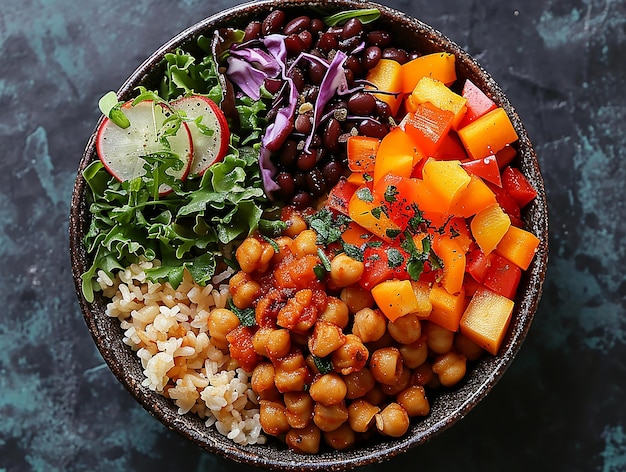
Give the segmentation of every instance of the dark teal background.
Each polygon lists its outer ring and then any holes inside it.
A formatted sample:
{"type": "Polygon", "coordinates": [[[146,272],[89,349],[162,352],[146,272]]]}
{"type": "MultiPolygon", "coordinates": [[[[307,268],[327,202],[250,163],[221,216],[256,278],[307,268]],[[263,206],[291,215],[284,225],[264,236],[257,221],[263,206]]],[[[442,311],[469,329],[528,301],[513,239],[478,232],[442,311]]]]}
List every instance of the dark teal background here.
{"type": "MultiPolygon", "coordinates": [[[[478,471],[626,471],[626,232],[624,198],[626,175],[626,7],[623,0],[479,0],[388,0],[383,2],[428,22],[471,52],[502,86],[525,123],[542,165],[550,209],[550,260],[543,300],[522,351],[493,392],[459,424],[406,455],[363,470],[478,471]]],[[[202,471],[251,470],[205,452],[170,431],[137,405],[105,366],[85,326],[75,296],[69,265],[68,222],[70,196],[80,156],[98,118],[97,99],[108,90],[117,89],[134,68],[170,37],[199,20],[236,2],[203,0],[151,1],[1,0],[0,15],[0,288],[0,471],[202,471]]]]}

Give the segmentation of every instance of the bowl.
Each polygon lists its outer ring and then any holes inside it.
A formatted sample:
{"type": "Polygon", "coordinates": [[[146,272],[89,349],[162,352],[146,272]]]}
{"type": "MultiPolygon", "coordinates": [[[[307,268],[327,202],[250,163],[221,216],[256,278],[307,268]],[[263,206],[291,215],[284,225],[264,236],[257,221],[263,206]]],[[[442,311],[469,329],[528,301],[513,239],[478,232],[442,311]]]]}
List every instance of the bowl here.
{"type": "Polygon", "coordinates": [[[412,422],[407,434],[397,439],[381,437],[361,443],[354,449],[342,451],[325,450],[315,455],[296,454],[274,440],[264,445],[238,446],[193,415],[179,415],[173,402],[142,386],[143,374],[139,359],[123,341],[119,320],[105,316],[106,301],[98,292],[93,303],[88,303],[82,295],[80,277],[89,265],[89,258],[82,243],[89,226],[89,215],[85,200],[87,188],[81,172],[97,157],[95,149],[95,133],[88,142],[80,162],[71,204],[70,229],[71,261],[78,299],[88,328],[102,356],[115,376],[142,406],[165,425],[206,450],[238,462],[263,467],[287,470],[340,470],[386,460],[420,445],[455,424],[484,399],[512,363],[528,332],[541,296],[547,262],[548,220],[544,186],[536,154],[520,118],[500,87],[475,59],[440,32],[424,23],[401,12],[376,3],[347,0],[312,1],[294,0],[265,0],[233,7],[200,21],[168,41],[135,70],[117,92],[121,100],[129,99],[138,85],[154,86],[164,55],[178,47],[190,46],[198,35],[226,26],[245,26],[250,19],[264,17],[270,11],[279,7],[287,12],[300,14],[307,9],[322,8],[331,12],[359,8],[377,8],[381,13],[380,23],[391,31],[397,44],[410,43],[422,53],[446,51],[456,55],[457,76],[471,80],[506,111],[519,137],[517,166],[538,192],[538,196],[525,210],[523,216],[525,227],[539,237],[541,242],[534,260],[522,277],[512,320],[498,355],[483,357],[468,373],[464,381],[454,388],[442,390],[430,396],[431,412],[427,417],[412,422]]]}

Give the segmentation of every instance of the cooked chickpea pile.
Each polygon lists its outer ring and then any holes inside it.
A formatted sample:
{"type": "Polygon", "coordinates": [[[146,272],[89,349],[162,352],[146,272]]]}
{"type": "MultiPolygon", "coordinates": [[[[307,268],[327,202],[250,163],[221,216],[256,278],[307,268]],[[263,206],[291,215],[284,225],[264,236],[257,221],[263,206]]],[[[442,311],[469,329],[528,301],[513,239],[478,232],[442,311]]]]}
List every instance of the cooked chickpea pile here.
{"type": "Polygon", "coordinates": [[[233,311],[227,309],[213,310],[209,322],[209,331],[215,343],[230,353],[244,369],[252,373],[252,388],[259,396],[261,425],[266,433],[281,438],[292,450],[302,453],[318,453],[322,443],[340,451],[377,432],[385,436],[400,437],[406,433],[410,425],[410,418],[427,416],[431,410],[425,389],[453,386],[465,376],[467,362],[481,357],[482,349],[459,333],[454,333],[414,314],[408,314],[391,323],[377,307],[370,293],[356,284],[364,271],[364,264],[342,253],[334,254],[318,245],[315,231],[308,228],[304,216],[294,210],[282,212],[288,228],[271,242],[262,237],[250,236],[235,251],[241,270],[230,279],[230,290],[236,310],[254,310],[254,324],[245,327],[233,311]],[[319,250],[324,250],[330,262],[330,272],[320,279],[314,269],[322,264],[319,250]]]}

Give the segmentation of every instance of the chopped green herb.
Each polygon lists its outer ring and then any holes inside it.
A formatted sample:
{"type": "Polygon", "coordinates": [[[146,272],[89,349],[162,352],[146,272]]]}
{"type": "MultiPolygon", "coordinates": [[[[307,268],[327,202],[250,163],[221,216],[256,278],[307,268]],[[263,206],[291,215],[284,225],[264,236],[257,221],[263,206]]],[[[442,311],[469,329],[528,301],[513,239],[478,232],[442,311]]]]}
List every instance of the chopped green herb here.
{"type": "Polygon", "coordinates": [[[374,198],[372,193],[370,189],[366,187],[363,187],[356,191],[356,195],[359,200],[366,202],[373,202],[374,198]]]}
{"type": "Polygon", "coordinates": [[[389,248],[387,251],[388,264],[390,268],[394,268],[399,267],[404,263],[404,257],[401,252],[394,248],[389,248]]]}
{"type": "Polygon", "coordinates": [[[385,233],[388,238],[393,239],[397,237],[402,232],[398,229],[394,229],[388,228],[385,233]]]}
{"type": "Polygon", "coordinates": [[[399,192],[395,186],[391,185],[389,185],[385,190],[384,194],[384,198],[386,202],[392,203],[396,202],[399,192]]]}
{"type": "Polygon", "coordinates": [[[350,18],[356,18],[360,20],[362,24],[367,24],[376,21],[380,16],[380,11],[374,7],[370,9],[362,9],[346,11],[342,11],[326,17],[323,20],[327,26],[336,26],[345,24],[350,18]]]}
{"type": "Polygon", "coordinates": [[[243,310],[239,308],[233,303],[232,299],[229,299],[229,308],[238,318],[242,326],[248,327],[255,326],[256,324],[255,312],[254,308],[250,307],[243,310]]]}
{"type": "Polygon", "coordinates": [[[333,372],[333,366],[331,360],[327,357],[321,358],[313,355],[313,360],[315,365],[321,374],[324,375],[333,372]]]}
{"type": "Polygon", "coordinates": [[[347,243],[343,242],[343,247],[344,253],[353,259],[362,262],[364,258],[363,251],[358,247],[354,245],[347,243]]]}

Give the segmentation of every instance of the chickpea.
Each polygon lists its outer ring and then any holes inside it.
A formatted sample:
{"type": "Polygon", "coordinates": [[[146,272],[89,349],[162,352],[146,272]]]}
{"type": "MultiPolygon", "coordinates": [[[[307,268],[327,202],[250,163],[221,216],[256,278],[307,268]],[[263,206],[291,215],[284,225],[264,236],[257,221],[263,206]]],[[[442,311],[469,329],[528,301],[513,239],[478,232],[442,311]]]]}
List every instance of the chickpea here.
{"type": "Polygon", "coordinates": [[[427,337],[427,343],[430,350],[437,354],[443,354],[451,350],[454,342],[454,332],[442,327],[435,323],[430,322],[425,325],[425,333],[427,337]]]}
{"type": "Polygon", "coordinates": [[[345,343],[331,354],[331,360],[334,370],[344,375],[361,370],[366,364],[369,356],[369,352],[358,336],[349,333],[346,337],[345,343]]]}
{"type": "Polygon", "coordinates": [[[272,259],[274,255],[274,250],[270,244],[261,241],[253,237],[248,237],[240,244],[235,253],[236,259],[243,272],[250,273],[256,271],[263,272],[267,271],[269,263],[272,259]]]}
{"type": "Polygon", "coordinates": [[[456,333],[455,338],[454,346],[457,351],[462,354],[470,361],[474,361],[479,359],[483,355],[484,351],[480,346],[461,333],[456,333]]]}
{"type": "Polygon", "coordinates": [[[321,432],[319,428],[313,424],[312,424],[300,429],[292,429],[285,435],[285,440],[288,447],[296,452],[304,454],[316,454],[319,450],[321,439],[321,432]]]}
{"type": "Polygon", "coordinates": [[[271,330],[267,338],[266,348],[267,356],[272,359],[283,357],[289,353],[291,348],[291,339],[289,330],[285,329],[274,329],[276,330],[271,330]]]}
{"type": "Polygon", "coordinates": [[[379,432],[384,435],[394,437],[399,437],[405,434],[409,427],[409,417],[405,409],[397,403],[393,402],[388,405],[379,413],[375,416],[376,426],[379,432]]]}
{"type": "Polygon", "coordinates": [[[303,391],[305,386],[308,382],[310,375],[306,362],[302,353],[298,351],[291,353],[285,357],[273,360],[275,369],[275,377],[274,381],[277,388],[281,393],[292,391],[303,391]]]}
{"type": "Polygon", "coordinates": [[[317,243],[317,235],[315,231],[310,229],[306,229],[301,232],[294,238],[292,246],[292,250],[294,254],[297,258],[301,258],[307,255],[317,255],[318,248],[317,243]]]}
{"type": "Polygon", "coordinates": [[[247,273],[240,271],[231,277],[229,284],[229,288],[233,303],[238,309],[245,309],[251,307],[256,299],[258,298],[261,292],[261,288],[259,283],[251,279],[247,273]]]}
{"type": "Polygon", "coordinates": [[[398,347],[403,359],[403,365],[410,369],[415,369],[426,361],[428,356],[428,347],[426,337],[422,336],[416,341],[411,344],[404,344],[398,347]]]}
{"type": "Polygon", "coordinates": [[[283,401],[283,394],[281,394],[275,386],[274,387],[268,390],[263,391],[258,394],[258,399],[259,401],[264,400],[266,400],[274,402],[279,402],[283,401]]]}
{"type": "Polygon", "coordinates": [[[343,401],[337,404],[327,406],[317,402],[314,407],[314,413],[313,420],[316,426],[321,430],[325,432],[332,431],[338,428],[348,420],[348,411],[345,403],[343,401]]]}
{"type": "Polygon", "coordinates": [[[432,364],[428,361],[423,363],[414,369],[412,383],[416,385],[428,386],[432,385],[433,381],[436,377],[432,370],[432,364]]]}
{"type": "Polygon", "coordinates": [[[364,433],[375,423],[375,415],[380,412],[380,407],[372,404],[364,399],[358,399],[351,403],[348,409],[348,421],[350,426],[354,431],[364,433]]]}
{"type": "Polygon", "coordinates": [[[231,332],[235,328],[240,325],[239,318],[230,310],[223,308],[216,308],[211,311],[208,318],[208,331],[211,338],[211,342],[218,348],[223,350],[227,349],[229,344],[226,338],[227,334],[231,332]]]}
{"type": "Polygon", "coordinates": [[[411,384],[412,376],[411,370],[407,368],[403,368],[401,374],[396,382],[390,385],[388,384],[381,384],[381,389],[385,394],[390,396],[394,396],[398,393],[403,390],[411,384]]]}
{"type": "Polygon", "coordinates": [[[274,239],[274,241],[280,250],[274,253],[271,263],[275,265],[281,262],[288,255],[292,254],[293,239],[289,237],[285,236],[281,236],[274,239]]]}
{"type": "Polygon", "coordinates": [[[336,450],[344,450],[350,448],[355,444],[357,439],[354,431],[347,422],[335,430],[323,433],[324,440],[327,445],[336,450]]]}
{"type": "Polygon", "coordinates": [[[303,231],[307,229],[307,224],[304,218],[299,213],[295,212],[290,212],[286,219],[282,218],[285,222],[288,227],[283,231],[283,235],[294,238],[298,235],[303,231]]]}
{"type": "Polygon", "coordinates": [[[345,302],[338,298],[330,296],[327,299],[327,304],[325,309],[319,316],[318,320],[326,321],[334,324],[343,329],[348,325],[349,319],[349,312],[348,307],[345,302]]]}
{"type": "Polygon", "coordinates": [[[284,402],[286,406],[286,414],[290,427],[300,429],[307,427],[311,422],[313,415],[314,401],[308,393],[304,392],[286,392],[284,395],[284,402]]]}
{"type": "Polygon", "coordinates": [[[258,394],[268,391],[275,388],[274,378],[275,376],[275,367],[269,362],[262,362],[256,366],[252,373],[251,382],[252,389],[258,394]]]}
{"type": "Polygon", "coordinates": [[[393,339],[386,329],[385,333],[379,340],[371,342],[367,344],[368,348],[372,351],[382,348],[391,347],[396,347],[398,343],[393,339]]]}
{"type": "Polygon", "coordinates": [[[372,374],[378,383],[390,385],[393,384],[401,377],[403,369],[402,358],[399,350],[393,346],[376,350],[372,353],[369,365],[372,374]]]}
{"type": "Polygon", "coordinates": [[[379,309],[374,309],[366,307],[355,313],[352,332],[356,335],[365,343],[376,341],[382,338],[386,331],[387,327],[387,319],[379,309]]]}
{"type": "Polygon", "coordinates": [[[252,341],[255,352],[260,355],[265,357],[269,357],[266,347],[268,343],[269,337],[274,329],[270,327],[261,327],[253,334],[252,341]]]}
{"type": "Polygon", "coordinates": [[[421,336],[421,323],[419,318],[414,314],[408,314],[397,319],[393,322],[389,322],[387,328],[394,340],[402,344],[410,344],[418,340],[421,336]]]}
{"type": "Polygon", "coordinates": [[[286,417],[284,404],[267,400],[261,400],[259,405],[260,407],[260,422],[263,429],[266,433],[275,436],[283,434],[290,430],[290,427],[286,417]]]}
{"type": "Polygon", "coordinates": [[[350,313],[355,313],[362,309],[368,307],[370,308],[376,305],[370,291],[364,289],[358,285],[354,285],[343,288],[340,294],[340,299],[345,303],[348,308],[350,313]]]}
{"type": "Polygon", "coordinates": [[[382,405],[387,402],[388,398],[386,394],[382,390],[381,384],[376,383],[373,388],[368,391],[363,398],[373,405],[382,405]]]}
{"type": "Polygon", "coordinates": [[[428,399],[427,400],[425,390],[422,386],[416,385],[407,387],[396,395],[396,402],[406,410],[409,417],[420,416],[424,416],[428,415],[430,411],[430,407],[428,399]]]}
{"type": "Polygon", "coordinates": [[[466,370],[466,357],[454,351],[450,351],[437,357],[432,364],[432,369],[434,373],[438,375],[439,380],[441,384],[447,387],[453,386],[461,380],[465,376],[466,370]]]}
{"type": "Polygon", "coordinates": [[[308,341],[308,346],[311,353],[316,356],[321,358],[327,356],[340,347],[345,343],[346,337],[338,326],[332,323],[318,320],[314,326],[313,331],[308,341]]]}
{"type": "Polygon", "coordinates": [[[338,404],[344,400],[347,392],[347,388],[343,379],[337,373],[331,373],[322,375],[314,380],[309,389],[309,393],[312,399],[316,402],[328,406],[338,404]]]}
{"type": "Polygon", "coordinates": [[[344,376],[344,381],[347,388],[346,398],[350,399],[354,399],[362,397],[373,388],[376,382],[369,368],[365,367],[358,371],[353,372],[344,376]]]}
{"type": "Polygon", "coordinates": [[[364,272],[364,263],[356,260],[343,253],[341,253],[332,259],[331,264],[330,278],[337,287],[346,287],[355,284],[360,279],[364,272]]]}

